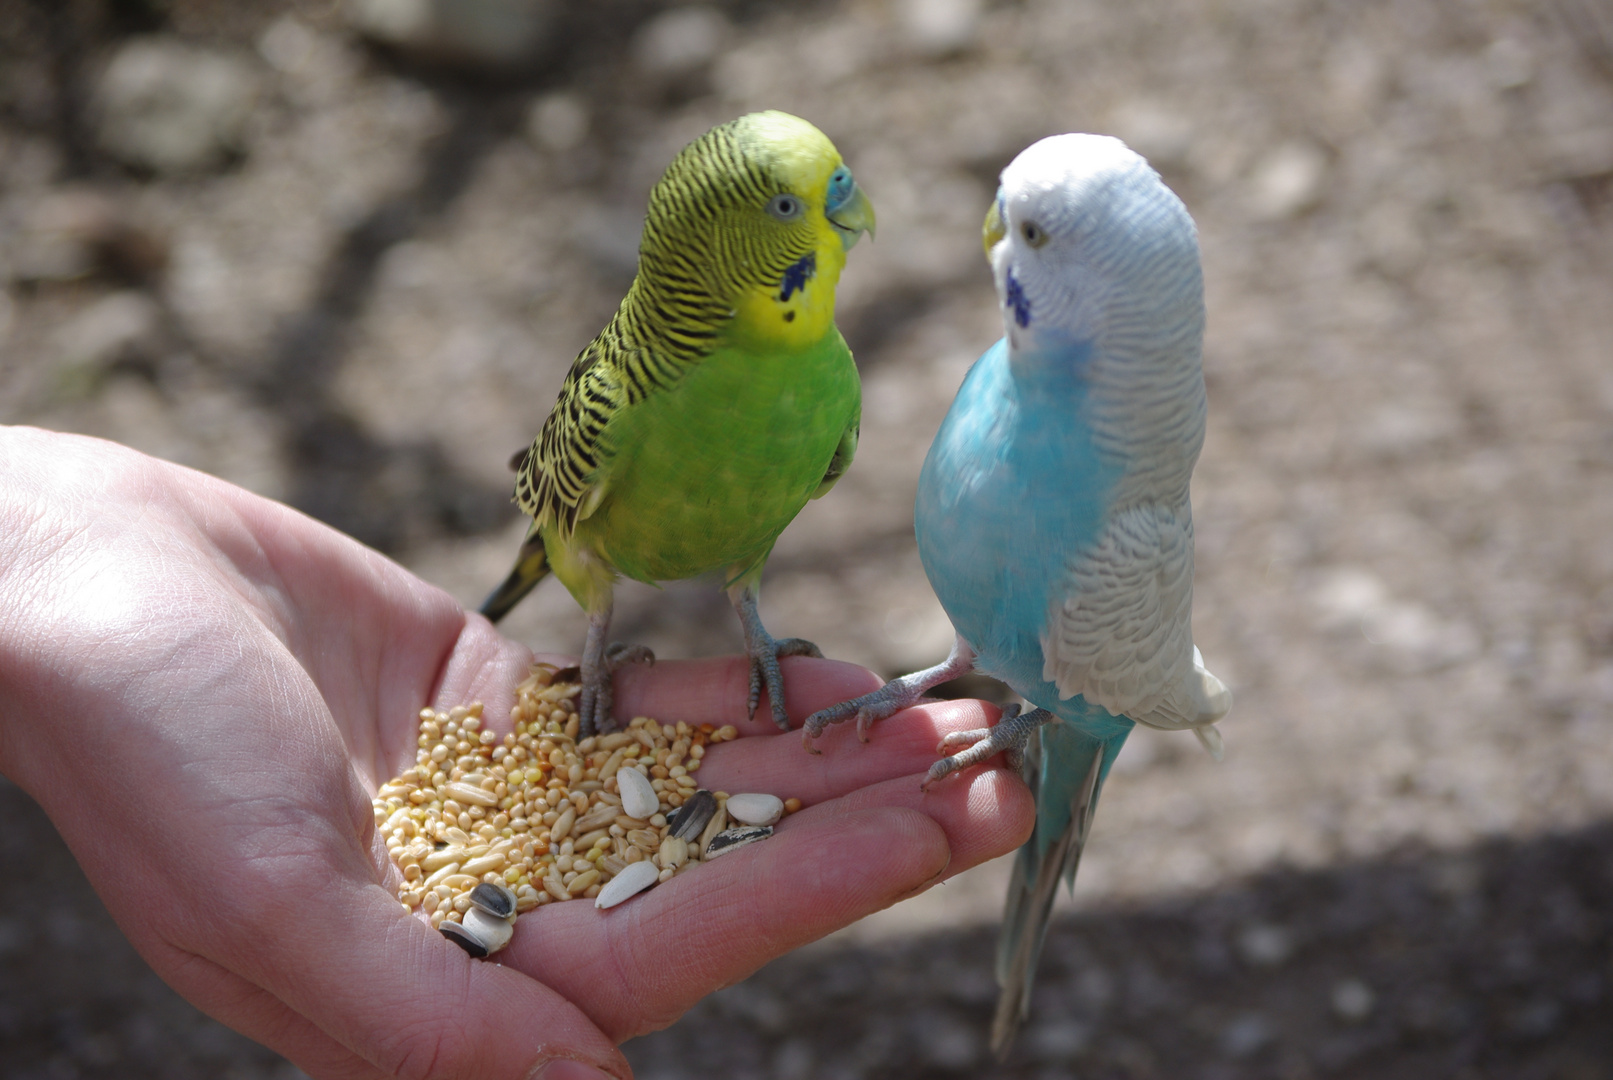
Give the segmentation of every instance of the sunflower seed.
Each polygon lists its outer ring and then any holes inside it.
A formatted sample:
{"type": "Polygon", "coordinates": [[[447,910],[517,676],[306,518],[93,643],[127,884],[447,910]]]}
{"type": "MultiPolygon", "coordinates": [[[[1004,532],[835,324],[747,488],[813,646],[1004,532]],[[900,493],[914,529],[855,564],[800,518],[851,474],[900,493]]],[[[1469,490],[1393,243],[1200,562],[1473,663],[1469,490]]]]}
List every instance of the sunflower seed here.
{"type": "Polygon", "coordinates": [[[479,958],[487,956],[489,951],[476,934],[458,922],[444,921],[439,928],[443,936],[458,945],[472,957],[479,958]]]}
{"type": "Polygon", "coordinates": [[[513,933],[513,922],[487,913],[473,906],[462,915],[462,928],[477,938],[488,954],[499,951],[507,945],[513,933]]]}
{"type": "Polygon", "coordinates": [[[771,836],[774,830],[771,826],[745,826],[725,830],[712,838],[704,853],[705,859],[709,860],[739,848],[759,841],[771,836]]]}
{"type": "Polygon", "coordinates": [[[716,797],[708,790],[701,789],[687,799],[682,807],[668,819],[669,834],[689,842],[697,841],[717,809],[716,797]]]}
{"type": "Polygon", "coordinates": [[[471,891],[470,900],[474,907],[497,918],[508,919],[514,916],[516,909],[516,895],[505,886],[484,882],[479,884],[471,891]]]}

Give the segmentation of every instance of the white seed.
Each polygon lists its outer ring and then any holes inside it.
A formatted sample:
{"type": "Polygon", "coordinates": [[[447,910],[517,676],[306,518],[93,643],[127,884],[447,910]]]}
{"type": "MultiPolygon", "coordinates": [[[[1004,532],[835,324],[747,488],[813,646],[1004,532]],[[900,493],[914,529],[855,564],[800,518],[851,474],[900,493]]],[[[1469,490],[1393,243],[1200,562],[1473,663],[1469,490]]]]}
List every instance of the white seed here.
{"type": "Polygon", "coordinates": [[[623,812],[629,817],[642,820],[648,818],[657,813],[659,801],[648,779],[635,769],[623,768],[616,775],[619,784],[623,812]]]}
{"type": "Polygon", "coordinates": [[[484,912],[473,906],[462,915],[462,926],[479,940],[490,955],[507,945],[513,933],[514,926],[513,922],[484,912]]]}
{"type": "Polygon", "coordinates": [[[660,872],[650,861],[632,862],[602,887],[596,899],[596,908],[603,909],[615,906],[655,884],[660,872]]]}
{"type": "Polygon", "coordinates": [[[739,822],[749,825],[772,825],[779,821],[783,815],[784,807],[783,801],[774,795],[762,793],[745,793],[730,796],[726,803],[726,809],[729,816],[739,822]]]}

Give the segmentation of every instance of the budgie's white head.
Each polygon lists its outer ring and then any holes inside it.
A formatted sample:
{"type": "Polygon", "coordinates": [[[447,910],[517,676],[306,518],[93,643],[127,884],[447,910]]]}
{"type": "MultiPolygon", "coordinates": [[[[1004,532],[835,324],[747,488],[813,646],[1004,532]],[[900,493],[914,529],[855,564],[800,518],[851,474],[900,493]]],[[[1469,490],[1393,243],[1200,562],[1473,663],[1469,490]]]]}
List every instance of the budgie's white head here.
{"type": "Polygon", "coordinates": [[[1102,344],[1117,335],[1128,338],[1140,330],[1167,329],[1198,313],[1198,327],[1202,327],[1202,299],[1196,231],[1186,209],[1145,160],[1116,138],[1089,134],[1067,134],[1042,139],[1019,154],[1002,173],[1000,189],[986,220],[984,235],[1011,345],[1023,347],[1049,333],[1102,344]]]}
{"type": "Polygon", "coordinates": [[[1022,152],[1003,172],[997,198],[986,219],[984,237],[993,270],[1014,366],[1023,372],[1074,375],[1084,388],[1078,418],[1089,426],[1101,451],[1124,473],[1129,497],[1184,497],[1203,437],[1206,407],[1201,356],[1204,321],[1203,292],[1196,231],[1187,210],[1144,159],[1115,138],[1086,134],[1068,134],[1043,139],[1022,152]]]}

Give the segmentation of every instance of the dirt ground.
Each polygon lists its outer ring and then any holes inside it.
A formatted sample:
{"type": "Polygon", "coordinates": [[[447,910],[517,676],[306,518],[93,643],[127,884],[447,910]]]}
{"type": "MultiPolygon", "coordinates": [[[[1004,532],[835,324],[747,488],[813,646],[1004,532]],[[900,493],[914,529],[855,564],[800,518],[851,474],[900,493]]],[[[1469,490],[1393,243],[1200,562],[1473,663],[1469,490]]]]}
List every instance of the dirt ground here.
{"type": "MultiPolygon", "coordinates": [[[[855,249],[840,290],[841,325],[861,364],[866,399],[862,445],[851,473],[787,531],[768,569],[763,602],[769,626],[891,675],[940,658],[951,634],[916,561],[909,514],[920,459],[968,363],[1001,332],[977,234],[999,168],[1035,137],[1074,129],[1118,133],[1151,158],[1199,221],[1208,291],[1209,438],[1196,478],[1198,644],[1237,697],[1221,765],[1186,738],[1139,732],[1116,764],[1077,885],[1050,934],[1030,1024],[1006,1063],[990,1060],[991,945],[1005,866],[990,865],[783,960],[626,1049],[641,1077],[814,1077],[1613,1078],[1613,7],[1607,0],[1082,0],[727,3],[703,10],[694,48],[667,46],[666,5],[613,0],[564,8],[541,61],[502,77],[423,67],[403,51],[365,46],[327,2],[0,1],[0,420],[98,434],[220,475],[331,521],[473,603],[503,574],[520,536],[505,463],[542,422],[570,362],[626,288],[646,191],[675,149],[713,123],[764,106],[805,115],[833,137],[879,210],[878,242],[855,249]],[[132,34],[165,34],[231,56],[256,93],[228,160],[188,173],[127,167],[96,137],[97,79],[132,34]],[[52,270],[69,240],[84,265],[52,270]]],[[[296,1077],[296,1069],[199,1015],[160,985],[121,939],[36,807],[0,780],[4,864],[33,868],[0,876],[0,1076],[296,1077]]],[[[711,581],[623,590],[615,630],[670,657],[735,650],[736,622],[711,581]]],[[[584,623],[563,589],[549,582],[505,624],[540,649],[576,650],[584,623]]]]}

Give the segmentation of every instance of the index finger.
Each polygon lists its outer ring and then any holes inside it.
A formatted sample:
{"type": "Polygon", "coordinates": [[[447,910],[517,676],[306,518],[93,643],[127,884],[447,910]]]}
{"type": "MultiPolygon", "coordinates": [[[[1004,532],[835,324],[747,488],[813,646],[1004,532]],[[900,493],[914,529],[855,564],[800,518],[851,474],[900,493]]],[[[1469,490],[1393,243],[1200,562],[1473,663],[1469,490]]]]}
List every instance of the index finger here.
{"type": "MultiPolygon", "coordinates": [[[[766,691],[761,692],[754,719],[747,718],[751,662],[744,655],[692,660],[659,661],[652,665],[630,665],[618,670],[615,681],[615,713],[620,721],[642,715],[667,723],[685,722],[736,726],[742,734],[776,733],[766,691]]],[[[786,690],[786,711],[797,726],[814,711],[879,688],[883,681],[869,670],[847,662],[809,657],[785,657],[781,662],[786,690]]]]}

